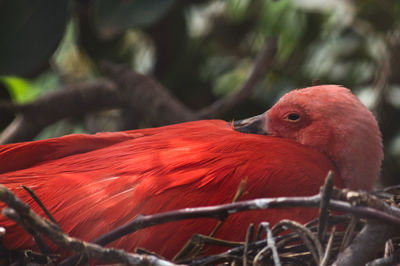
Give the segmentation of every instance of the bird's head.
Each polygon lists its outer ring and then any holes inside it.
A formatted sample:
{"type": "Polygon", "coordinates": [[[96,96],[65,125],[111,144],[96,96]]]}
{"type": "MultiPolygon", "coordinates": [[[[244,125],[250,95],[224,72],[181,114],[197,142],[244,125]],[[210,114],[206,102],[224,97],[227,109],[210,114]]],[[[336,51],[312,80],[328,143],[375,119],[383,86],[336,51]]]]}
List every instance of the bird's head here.
{"type": "Polygon", "coordinates": [[[383,156],[381,135],[376,120],[370,111],[346,88],[334,85],[322,85],[292,91],[283,96],[270,110],[258,116],[235,122],[235,129],[241,132],[249,133],[262,134],[291,139],[318,150],[326,155],[336,166],[346,186],[353,189],[371,190],[374,185],[379,174],[383,156]]]}

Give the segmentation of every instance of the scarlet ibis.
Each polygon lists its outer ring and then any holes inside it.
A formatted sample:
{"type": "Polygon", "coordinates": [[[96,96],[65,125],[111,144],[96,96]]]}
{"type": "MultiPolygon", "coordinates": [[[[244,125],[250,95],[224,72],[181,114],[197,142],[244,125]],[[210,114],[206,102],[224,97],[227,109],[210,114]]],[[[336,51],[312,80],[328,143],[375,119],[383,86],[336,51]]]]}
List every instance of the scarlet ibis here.
{"type": "MultiPolygon", "coordinates": [[[[26,185],[35,192],[66,233],[88,241],[92,240],[104,233],[131,220],[141,214],[152,214],[180,208],[213,205],[231,202],[241,180],[246,179],[246,192],[239,200],[244,200],[265,197],[290,196],[305,196],[318,193],[328,171],[333,169],[337,174],[336,186],[354,189],[370,190],[374,185],[379,173],[383,156],[380,131],[372,114],[347,88],[334,85],[324,85],[295,90],[286,94],[269,110],[261,115],[234,123],[217,120],[205,120],[147,129],[89,135],[71,135],[58,138],[0,146],[0,181],[25,201],[38,213],[44,214],[20,185],[26,185]]],[[[169,258],[173,257],[194,233],[209,234],[218,222],[212,219],[192,219],[151,227],[134,233],[114,242],[109,245],[131,251],[138,247],[146,248],[169,258]]],[[[242,241],[249,223],[264,221],[274,223],[284,218],[305,222],[316,216],[317,210],[298,208],[247,212],[231,215],[217,232],[216,236],[223,239],[242,241]]],[[[6,234],[3,240],[4,245],[10,249],[35,247],[31,237],[13,222],[1,216],[0,225],[6,228],[6,234]]]]}

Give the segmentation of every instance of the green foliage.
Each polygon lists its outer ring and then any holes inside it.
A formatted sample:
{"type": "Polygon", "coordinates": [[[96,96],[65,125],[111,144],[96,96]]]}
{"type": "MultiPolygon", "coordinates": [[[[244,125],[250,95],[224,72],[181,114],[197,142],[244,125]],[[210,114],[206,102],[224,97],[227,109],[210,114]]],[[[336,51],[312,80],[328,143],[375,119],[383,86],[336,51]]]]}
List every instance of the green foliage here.
{"type": "Polygon", "coordinates": [[[287,0],[282,0],[280,1],[265,1],[258,26],[263,34],[271,36],[278,36],[279,54],[279,59],[283,61],[287,59],[298,44],[299,40],[306,30],[305,25],[306,14],[302,12],[293,4],[293,1],[287,0]]]}
{"type": "Polygon", "coordinates": [[[9,91],[12,99],[16,102],[20,103],[29,102],[35,99],[39,93],[39,89],[32,84],[33,83],[28,80],[23,78],[19,78],[14,76],[10,76],[6,77],[2,77],[1,80],[5,85],[9,91]]]}

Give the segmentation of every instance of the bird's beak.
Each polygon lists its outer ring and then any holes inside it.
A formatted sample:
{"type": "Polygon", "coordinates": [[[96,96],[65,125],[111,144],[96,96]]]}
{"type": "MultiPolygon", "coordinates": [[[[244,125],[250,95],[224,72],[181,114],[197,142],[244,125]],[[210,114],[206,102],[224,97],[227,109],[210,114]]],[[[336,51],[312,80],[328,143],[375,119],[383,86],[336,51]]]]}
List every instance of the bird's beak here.
{"type": "Polygon", "coordinates": [[[259,115],[249,118],[241,120],[235,121],[234,124],[234,129],[238,131],[243,133],[256,134],[268,135],[267,128],[266,113],[262,113],[264,114],[259,115]]]}

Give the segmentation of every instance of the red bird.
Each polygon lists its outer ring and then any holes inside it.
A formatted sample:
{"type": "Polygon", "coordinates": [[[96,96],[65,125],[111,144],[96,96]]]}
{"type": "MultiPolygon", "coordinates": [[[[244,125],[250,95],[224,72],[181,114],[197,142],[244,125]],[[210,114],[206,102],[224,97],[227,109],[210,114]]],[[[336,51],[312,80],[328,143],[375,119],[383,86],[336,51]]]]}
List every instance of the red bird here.
{"type": "MultiPolygon", "coordinates": [[[[285,95],[268,111],[261,115],[232,124],[221,120],[208,120],[184,123],[157,128],[90,135],[71,135],[52,139],[0,146],[0,183],[9,188],[30,205],[37,213],[44,214],[21,185],[27,186],[35,192],[66,233],[88,241],[93,240],[104,233],[131,220],[140,214],[152,214],[181,208],[212,205],[231,202],[242,179],[247,179],[246,192],[239,200],[244,200],[265,197],[290,196],[306,196],[318,193],[328,171],[333,169],[338,176],[336,185],[357,189],[371,190],[378,176],[383,155],[380,131],[372,114],[348,89],[333,85],[324,85],[295,90],[285,95]]],[[[156,252],[168,258],[173,257],[194,233],[209,234],[218,222],[213,219],[192,219],[151,227],[131,234],[108,245],[132,251],[138,246],[156,252]]],[[[223,239],[239,241],[243,240],[249,223],[258,223],[263,220],[273,223],[285,218],[305,222],[316,216],[316,209],[273,209],[262,211],[255,211],[231,215],[217,232],[216,236],[223,239]]],[[[24,248],[35,248],[32,238],[12,221],[0,215],[0,226],[7,228],[3,243],[9,249],[24,248]]]]}

